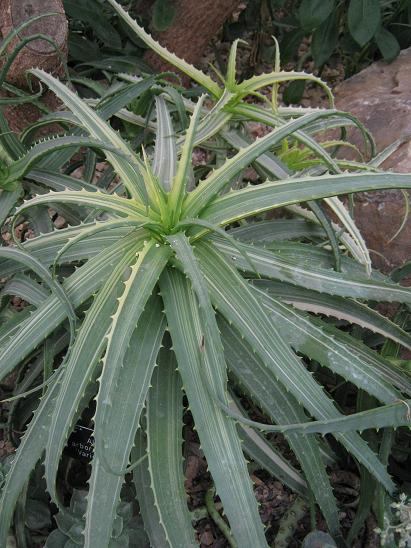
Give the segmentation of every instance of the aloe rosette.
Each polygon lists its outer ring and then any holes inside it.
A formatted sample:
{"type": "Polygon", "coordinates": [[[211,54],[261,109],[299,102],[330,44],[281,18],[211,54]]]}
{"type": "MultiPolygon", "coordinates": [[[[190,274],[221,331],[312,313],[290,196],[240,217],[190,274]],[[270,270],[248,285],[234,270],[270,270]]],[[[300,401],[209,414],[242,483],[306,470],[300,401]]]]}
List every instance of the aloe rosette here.
{"type": "MultiPolygon", "coordinates": [[[[364,268],[364,255],[340,253],[340,271],[335,270],[333,251],[281,238],[282,221],[254,219],[273,209],[365,190],[411,187],[411,175],[360,170],[344,172],[320,146],[322,160],[334,164],[334,172],[290,175],[227,192],[235,176],[252,163],[275,161],[272,151],[291,135],[312,143],[306,130],[327,123],[340,125],[343,115],[334,109],[304,112],[294,118],[283,117],[265,137],[240,145],[236,153],[192,187],[192,149],[217,131],[204,132],[210,118],[202,96],[192,109],[189,126],[183,135],[176,134],[167,100],[161,92],[156,99],[154,150],[136,152],[110,125],[99,107],[93,108],[62,83],[37,68],[30,72],[53,91],[70,111],[64,119],[81,130],[78,134],[62,136],[34,147],[9,166],[4,186],[26,178],[44,182],[51,190],[27,200],[18,207],[13,217],[20,219],[43,206],[76,208],[87,213],[82,223],[40,235],[0,258],[2,276],[19,281],[18,288],[31,304],[19,318],[4,322],[0,332],[0,371],[2,379],[27,359],[59,329],[68,329],[72,337],[62,364],[47,381],[46,389],[16,453],[1,494],[0,544],[4,544],[18,497],[37,462],[43,459],[48,492],[64,516],[56,481],[61,455],[73,426],[92,398],[96,399],[94,422],[95,447],[82,535],[86,547],[109,546],[125,476],[132,473],[140,509],[152,546],[196,546],[197,542],[184,490],[182,420],[185,394],[207,463],[237,546],[267,546],[244,452],[304,498],[311,491],[336,541],[343,546],[336,503],[326,470],[333,458],[320,434],[330,434],[390,493],[395,488],[385,466],[357,431],[409,424],[411,382],[391,362],[349,334],[327,323],[320,314],[338,317],[376,332],[409,349],[410,334],[365,304],[366,300],[411,304],[410,290],[364,268]],[[122,183],[119,193],[106,192],[51,168],[57,154],[81,146],[101,149],[122,183]],[[378,407],[346,416],[307,367],[307,360],[314,360],[376,399],[378,407]],[[264,435],[272,430],[283,433],[299,463],[299,469],[291,465],[264,435]],[[240,393],[250,398],[272,422],[268,425],[252,421],[238,399],[240,393]],[[33,269],[51,291],[33,293],[34,282],[20,272],[33,269]],[[65,268],[75,261],[77,269],[65,268]]],[[[236,96],[237,108],[244,96],[281,79],[261,76],[238,86],[228,78],[227,89],[236,96]]],[[[219,102],[225,94],[211,79],[167,53],[177,68],[188,71],[219,102]]],[[[327,241],[325,229],[309,220],[290,219],[288,232],[312,233],[327,241]]],[[[350,251],[363,249],[355,227],[334,200],[343,220],[350,251]]],[[[213,112],[225,117],[223,129],[235,114],[224,104],[213,112]]],[[[108,0],[129,23],[129,17],[113,0],[108,0]]],[[[147,43],[157,52],[157,45],[146,37],[147,43]]]]}

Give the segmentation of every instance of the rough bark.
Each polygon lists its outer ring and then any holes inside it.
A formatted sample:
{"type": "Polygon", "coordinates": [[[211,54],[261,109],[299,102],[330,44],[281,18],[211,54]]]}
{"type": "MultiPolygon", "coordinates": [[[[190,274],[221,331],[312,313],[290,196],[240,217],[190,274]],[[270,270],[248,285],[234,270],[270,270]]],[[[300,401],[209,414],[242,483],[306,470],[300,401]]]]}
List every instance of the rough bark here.
{"type": "MultiPolygon", "coordinates": [[[[60,49],[61,55],[58,54],[52,44],[40,39],[30,42],[21,50],[11,66],[7,74],[7,81],[21,88],[27,87],[26,71],[33,67],[39,67],[57,76],[62,76],[67,55],[68,26],[61,0],[0,0],[0,34],[4,38],[24,21],[33,16],[50,12],[59,14],[40,19],[22,31],[10,44],[7,53],[11,53],[18,44],[27,37],[36,34],[43,34],[49,36],[60,49]]],[[[5,115],[12,131],[19,133],[29,124],[37,120],[42,113],[32,104],[23,104],[8,107],[4,109],[5,115]]],[[[46,91],[42,99],[45,105],[53,110],[57,108],[58,102],[53,93],[46,91]]],[[[12,97],[10,93],[0,90],[0,95],[12,97]]],[[[50,131],[50,128],[46,128],[39,133],[44,134],[50,131]]],[[[6,55],[0,61],[0,67],[5,61],[6,55]]],[[[53,132],[57,127],[53,127],[53,132]]]]}
{"type": "MultiPolygon", "coordinates": [[[[200,2],[191,0],[176,0],[176,15],[171,27],[155,36],[161,44],[194,65],[199,61],[206,47],[225,21],[234,11],[239,4],[241,0],[204,0],[200,2]]],[[[170,70],[170,66],[152,52],[147,52],[146,59],[155,69],[161,71],[170,70]]]]}
{"type": "MultiPolygon", "coordinates": [[[[43,18],[26,27],[12,43],[8,49],[9,54],[19,42],[32,35],[41,33],[48,36],[56,43],[64,58],[67,54],[67,48],[68,26],[61,0],[0,0],[0,32],[4,39],[12,30],[31,17],[37,15],[51,12],[60,14],[43,18]]],[[[27,87],[26,71],[33,67],[39,67],[56,75],[62,74],[63,65],[61,59],[52,44],[44,40],[39,39],[29,43],[22,49],[10,68],[7,77],[8,81],[20,87],[27,87]]],[[[0,62],[4,63],[4,58],[0,62]]]]}

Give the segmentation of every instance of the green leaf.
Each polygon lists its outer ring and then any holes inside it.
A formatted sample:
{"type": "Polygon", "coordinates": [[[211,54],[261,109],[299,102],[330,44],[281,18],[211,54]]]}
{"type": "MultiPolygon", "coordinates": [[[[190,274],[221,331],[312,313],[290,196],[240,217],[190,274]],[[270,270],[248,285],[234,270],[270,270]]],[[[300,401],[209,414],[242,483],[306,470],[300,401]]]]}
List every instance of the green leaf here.
{"type": "Polygon", "coordinates": [[[357,173],[349,174],[345,173],[334,175],[325,175],[318,177],[308,177],[294,178],[282,181],[269,182],[229,193],[214,199],[212,203],[205,208],[201,215],[210,222],[222,225],[226,225],[238,220],[280,207],[309,200],[320,199],[341,194],[382,189],[397,188],[411,188],[411,176],[406,174],[382,173],[369,174],[357,173]]]}
{"type": "Polygon", "coordinates": [[[264,290],[271,294],[274,298],[278,299],[287,304],[292,304],[295,308],[344,320],[370,330],[375,333],[379,333],[385,337],[401,344],[405,347],[411,349],[411,336],[399,326],[387,318],[371,308],[360,302],[350,299],[318,293],[304,288],[290,285],[284,282],[278,282],[271,280],[255,280],[254,285],[260,289],[264,290]]]}
{"type": "Polygon", "coordinates": [[[314,32],[311,44],[311,52],[316,66],[320,67],[326,62],[333,53],[338,42],[339,32],[339,20],[337,11],[333,11],[329,16],[314,32]]]}
{"type": "Polygon", "coordinates": [[[154,372],[152,384],[147,403],[146,425],[148,466],[151,478],[151,487],[153,492],[155,505],[168,542],[171,547],[183,546],[188,548],[197,546],[193,527],[187,505],[187,497],[184,487],[183,462],[182,454],[183,438],[182,434],[183,424],[183,395],[181,378],[177,370],[177,363],[173,352],[168,349],[161,349],[159,357],[159,366],[154,372]]]}
{"type": "Polygon", "coordinates": [[[17,500],[25,484],[29,479],[31,473],[40,459],[44,451],[47,441],[48,429],[50,425],[51,418],[50,416],[54,408],[56,399],[60,386],[57,378],[49,387],[45,396],[42,397],[39,405],[28,427],[26,432],[22,437],[1,491],[0,506],[1,504],[0,521],[0,545],[6,546],[6,540],[17,500]]]}
{"type": "Polygon", "coordinates": [[[91,25],[93,32],[100,40],[111,48],[120,49],[122,47],[120,35],[110,23],[109,19],[102,12],[100,3],[97,1],[86,0],[79,3],[74,0],[64,0],[64,9],[67,15],[73,19],[80,20],[91,25]]]}
{"type": "Polygon", "coordinates": [[[307,73],[290,71],[288,72],[281,71],[277,72],[265,73],[260,75],[254,76],[249,79],[244,81],[237,86],[239,92],[244,95],[251,94],[260,89],[269,85],[282,83],[283,82],[297,80],[303,80],[316,83],[326,92],[329,100],[330,108],[334,108],[334,100],[332,92],[328,85],[324,81],[317,77],[307,73]]]}
{"type": "Polygon", "coordinates": [[[213,95],[217,97],[222,93],[218,85],[207,75],[194,67],[185,61],[179,58],[158,43],[140,26],[129,15],[115,0],[108,0],[109,3],[135,34],[152,50],[166,61],[180,70],[206,89],[213,95]]]}
{"type": "Polygon", "coordinates": [[[298,130],[321,118],[335,115],[336,111],[331,110],[324,112],[315,112],[288,122],[282,126],[274,129],[271,133],[257,140],[245,148],[239,151],[233,158],[227,159],[225,163],[204,180],[200,182],[198,187],[188,195],[185,201],[183,211],[185,217],[196,217],[218,193],[226,187],[230,180],[244,168],[257,159],[262,154],[298,130]]]}
{"type": "MultiPolygon", "coordinates": [[[[278,479],[293,491],[307,498],[307,484],[301,475],[264,436],[257,431],[246,425],[239,422],[237,426],[242,442],[244,452],[254,461],[270,474],[278,479]]],[[[230,405],[231,409],[238,414],[246,415],[239,403],[231,393],[231,397],[235,399],[230,405]]]]}
{"type": "Polygon", "coordinates": [[[204,380],[205,374],[215,390],[219,392],[225,389],[223,364],[219,364],[213,350],[206,341],[204,350],[200,350],[203,333],[196,298],[187,281],[183,275],[173,270],[166,270],[160,281],[160,285],[171,335],[179,369],[200,438],[201,444],[233,534],[239,547],[267,546],[260,520],[245,461],[243,457],[239,438],[234,425],[215,404],[205,389],[204,380]],[[204,352],[204,360],[201,359],[200,352],[204,352]]]}
{"type": "Polygon", "coordinates": [[[335,6],[335,0],[302,0],[298,10],[298,15],[302,28],[306,31],[311,31],[317,27],[326,20],[333,10],[335,6]]]}
{"type": "Polygon", "coordinates": [[[298,351],[322,364],[363,390],[375,396],[380,402],[389,403],[401,396],[393,386],[398,384],[401,388],[406,387],[406,392],[410,392],[410,381],[390,367],[388,363],[377,354],[355,339],[335,328],[318,319],[302,314],[260,292],[257,297],[266,309],[270,318],[274,319],[291,346],[298,351]]]}
{"type": "Polygon", "coordinates": [[[173,226],[180,218],[181,211],[186,193],[189,169],[191,168],[192,162],[192,156],[195,140],[196,131],[200,119],[202,106],[206,95],[202,95],[198,101],[190,120],[190,124],[185,136],[184,143],[181,152],[181,156],[177,166],[177,171],[173,181],[170,196],[168,203],[171,211],[171,222],[173,226]]]}
{"type": "Polygon", "coordinates": [[[73,421],[80,401],[90,381],[94,378],[96,369],[107,343],[105,336],[112,322],[111,314],[114,310],[124,284],[123,279],[125,273],[135,258],[138,248],[135,246],[123,255],[98,293],[88,311],[77,336],[65,368],[61,389],[56,404],[56,412],[52,415],[45,460],[45,476],[48,490],[52,499],[56,504],[59,503],[56,488],[56,479],[58,467],[64,445],[73,426],[73,421]]]}
{"type": "Polygon", "coordinates": [[[63,191],[68,190],[77,191],[86,190],[90,192],[95,192],[99,189],[94,185],[67,175],[43,169],[33,169],[27,174],[26,178],[42,184],[54,191],[63,191]]]}
{"type": "MultiPolygon", "coordinates": [[[[219,322],[228,366],[234,375],[236,381],[239,385],[274,423],[284,424],[307,420],[307,416],[298,401],[288,392],[277,381],[240,334],[223,317],[219,316],[219,322]]],[[[334,535],[338,536],[340,528],[337,505],[326,472],[318,441],[314,436],[302,436],[292,433],[285,433],[285,436],[302,468],[310,489],[313,493],[327,521],[328,526],[334,535]]]]}
{"type": "Polygon", "coordinates": [[[152,20],[153,28],[157,31],[164,31],[171,26],[174,20],[176,13],[176,9],[173,0],[155,0],[153,7],[152,20]]]}
{"type": "Polygon", "coordinates": [[[0,184],[6,185],[11,183],[24,177],[34,165],[40,163],[41,159],[50,155],[51,152],[63,149],[75,149],[79,147],[87,147],[110,151],[112,154],[116,154],[115,148],[102,142],[79,136],[64,136],[50,139],[37,143],[31,148],[27,152],[23,157],[13,163],[9,168],[9,172],[7,178],[0,184]]]}
{"type": "Polygon", "coordinates": [[[5,284],[0,294],[0,300],[3,295],[17,295],[30,304],[38,306],[45,299],[49,296],[49,292],[41,285],[29,276],[20,273],[15,276],[5,284]]]}
{"type": "Polygon", "coordinates": [[[323,229],[319,225],[304,219],[276,219],[274,220],[256,221],[250,222],[234,228],[229,231],[235,238],[248,243],[261,244],[267,244],[284,240],[324,238],[325,234],[323,229]]]}
{"type": "MultiPolygon", "coordinates": [[[[118,376],[115,394],[121,394],[121,397],[115,397],[115,403],[106,414],[106,421],[95,428],[95,436],[103,436],[107,442],[104,459],[112,469],[125,470],[128,463],[136,432],[140,425],[140,419],[152,377],[165,328],[165,318],[162,312],[162,303],[158,297],[151,297],[137,327],[133,333],[118,376]]],[[[91,547],[108,545],[111,535],[121,488],[124,481],[124,475],[109,473],[102,464],[98,451],[96,451],[92,463],[92,471],[90,479],[86,517],[86,525],[84,533],[85,545],[91,547]],[[105,516],[104,522],[100,519],[105,516]]],[[[97,409],[97,414],[101,414],[101,409],[97,409]]]]}
{"type": "MultiPolygon", "coordinates": [[[[292,351],[268,316],[247,284],[226,261],[207,244],[200,243],[196,244],[196,255],[199,259],[202,270],[207,280],[212,297],[214,306],[241,332],[279,382],[283,384],[310,413],[319,420],[333,420],[341,417],[333,403],[292,351]]],[[[385,469],[378,460],[376,456],[356,433],[336,434],[337,439],[384,484],[387,490],[392,491],[393,484],[385,469]]]]}
{"type": "MultiPolygon", "coordinates": [[[[53,294],[19,324],[17,332],[12,332],[2,343],[0,347],[0,379],[4,378],[11,370],[33,350],[57,327],[63,322],[66,316],[64,307],[53,294]]],[[[143,244],[145,234],[138,236],[134,233],[116,242],[112,246],[105,249],[98,255],[77,270],[63,283],[63,287],[74,308],[78,307],[96,291],[103,283],[115,266],[130,249],[143,244]]]]}
{"type": "Polygon", "coordinates": [[[46,194],[37,196],[26,202],[16,209],[15,218],[22,213],[31,207],[45,204],[58,203],[71,203],[117,213],[131,218],[138,222],[148,222],[148,218],[142,215],[134,200],[130,200],[114,195],[110,195],[97,190],[95,192],[91,192],[84,190],[78,191],[67,191],[55,192],[51,191],[46,194]]]}
{"type": "Polygon", "coordinates": [[[156,108],[158,129],[156,135],[156,143],[153,161],[153,172],[158,178],[165,191],[170,191],[174,177],[175,177],[177,168],[177,155],[176,142],[173,125],[165,99],[161,96],[156,96],[156,108]]]}
{"type": "Polygon", "coordinates": [[[27,268],[31,270],[43,280],[49,287],[54,295],[62,305],[66,316],[69,320],[72,337],[74,333],[76,321],[76,315],[71,302],[66,292],[60,284],[54,280],[47,269],[36,259],[24,251],[11,247],[0,247],[0,257],[7,258],[22,264],[27,268]]]}
{"type": "MultiPolygon", "coordinates": [[[[112,128],[103,120],[83,101],[73,92],[52,76],[39,69],[32,69],[30,72],[36,76],[48,86],[80,120],[92,137],[108,143],[130,159],[128,160],[121,158],[117,155],[110,152],[107,153],[107,158],[113,166],[123,183],[130,193],[136,200],[136,204],[146,204],[146,193],[143,180],[138,167],[136,166],[137,158],[130,148],[112,128]]],[[[140,205],[143,212],[144,206],[140,205]]]]}
{"type": "MultiPolygon", "coordinates": [[[[295,285],[305,287],[312,290],[339,296],[381,301],[411,303],[411,293],[409,289],[389,282],[348,273],[338,272],[315,266],[312,262],[304,263],[298,260],[284,259],[281,254],[259,248],[251,245],[241,244],[241,246],[251,261],[255,270],[261,275],[266,277],[280,280],[295,285]]],[[[245,261],[243,256],[229,242],[213,238],[214,243],[219,251],[223,253],[227,259],[239,269],[251,272],[249,262],[245,261]]]]}
{"type": "Polygon", "coordinates": [[[155,505],[154,495],[151,486],[152,480],[147,463],[147,442],[143,430],[139,428],[135,440],[135,446],[132,451],[132,459],[136,462],[141,461],[141,464],[133,469],[133,480],[136,490],[136,497],[138,501],[140,512],[143,518],[144,526],[150,541],[150,546],[161,548],[169,548],[164,529],[160,521],[160,517],[157,509],[155,505]]]}
{"type": "Polygon", "coordinates": [[[400,45],[394,35],[384,27],[380,27],[378,31],[375,36],[376,43],[385,61],[390,62],[394,60],[398,56],[400,52],[400,45]]]}
{"type": "Polygon", "coordinates": [[[350,32],[352,36],[360,46],[364,46],[374,36],[378,29],[381,18],[380,0],[350,0],[347,16],[348,26],[350,32]]]}

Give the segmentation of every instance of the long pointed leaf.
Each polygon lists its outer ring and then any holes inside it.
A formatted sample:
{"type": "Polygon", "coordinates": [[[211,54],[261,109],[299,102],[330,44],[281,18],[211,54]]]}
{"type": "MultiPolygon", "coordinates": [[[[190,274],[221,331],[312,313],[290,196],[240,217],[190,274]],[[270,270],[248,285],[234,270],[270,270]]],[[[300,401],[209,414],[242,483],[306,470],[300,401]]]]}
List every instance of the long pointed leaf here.
{"type": "MultiPolygon", "coordinates": [[[[311,414],[319,420],[329,420],[342,417],[331,401],[300,361],[291,350],[265,312],[245,281],[208,245],[202,243],[196,245],[196,254],[201,263],[201,267],[207,279],[210,290],[213,296],[214,304],[227,319],[234,322],[237,327],[244,335],[275,376],[304,406],[311,414]]],[[[377,458],[357,433],[336,434],[336,436],[356,458],[366,466],[385,486],[390,492],[393,488],[393,484],[386,471],[377,458]]]]}
{"type": "Polygon", "coordinates": [[[215,199],[213,203],[204,209],[201,216],[211,222],[222,225],[226,225],[238,220],[276,208],[309,200],[321,199],[331,196],[356,192],[395,188],[411,188],[411,175],[404,174],[384,173],[363,174],[353,173],[337,175],[324,175],[320,177],[308,177],[294,178],[283,181],[269,182],[226,194],[215,199]]]}
{"type": "MultiPolygon", "coordinates": [[[[105,458],[112,468],[123,469],[127,466],[142,412],[165,329],[165,318],[162,312],[162,303],[158,297],[154,297],[149,302],[146,310],[141,317],[137,327],[132,336],[122,367],[119,372],[116,393],[122,396],[116,398],[115,404],[107,414],[103,433],[110,442],[105,451],[105,458]]],[[[96,451],[92,463],[92,472],[89,484],[88,502],[86,516],[86,525],[84,533],[85,546],[108,546],[124,476],[113,474],[105,470],[96,451]],[[104,523],[100,518],[105,515],[104,523]]],[[[103,435],[101,428],[95,435],[103,435]]]]}
{"type": "MultiPolygon", "coordinates": [[[[206,364],[206,375],[214,383],[220,382],[222,371],[209,369],[208,359],[202,363],[199,345],[201,344],[202,330],[195,297],[183,275],[167,269],[163,275],[160,284],[167,317],[180,372],[193,415],[199,432],[203,449],[218,492],[229,520],[231,528],[239,547],[266,546],[265,540],[258,513],[239,439],[234,425],[214,404],[204,386],[204,379],[200,369],[206,364]]],[[[216,387],[219,391],[225,389],[221,385],[216,387]]]]}

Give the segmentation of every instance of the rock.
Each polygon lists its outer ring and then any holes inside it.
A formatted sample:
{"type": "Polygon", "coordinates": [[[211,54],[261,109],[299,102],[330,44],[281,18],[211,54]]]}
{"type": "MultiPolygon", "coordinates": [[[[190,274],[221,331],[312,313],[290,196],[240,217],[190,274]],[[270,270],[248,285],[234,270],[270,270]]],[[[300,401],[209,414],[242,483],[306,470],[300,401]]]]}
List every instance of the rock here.
{"type": "Polygon", "coordinates": [[[21,31],[17,37],[12,41],[8,49],[8,53],[12,52],[16,46],[30,36],[37,34],[44,34],[51,38],[60,50],[60,55],[53,45],[45,40],[39,39],[29,42],[19,53],[8,71],[7,81],[20,87],[27,86],[26,71],[33,67],[39,67],[56,75],[62,75],[67,52],[68,26],[61,0],[0,0],[0,31],[3,39],[22,23],[35,16],[52,12],[57,14],[38,19],[21,31]]]}
{"type": "MultiPolygon", "coordinates": [[[[378,152],[398,139],[411,136],[411,48],[401,52],[398,58],[390,64],[381,61],[374,63],[353,77],[340,84],[335,91],[337,108],[354,113],[374,135],[378,152]]],[[[406,209],[405,200],[402,191],[380,191],[364,193],[356,195],[355,219],[369,247],[373,251],[372,258],[375,266],[387,272],[411,259],[411,214],[399,235],[391,241],[402,222],[406,209]]],[[[383,164],[384,168],[399,172],[411,172],[411,142],[407,141],[383,164]]],[[[360,145],[360,136],[356,132],[351,134],[352,141],[360,145]]],[[[408,192],[410,203],[411,196],[408,192]]]]}

